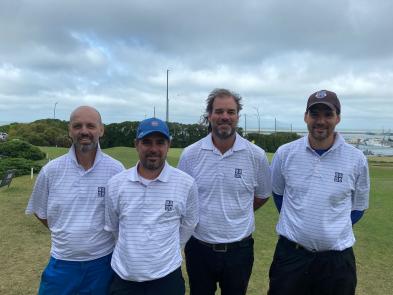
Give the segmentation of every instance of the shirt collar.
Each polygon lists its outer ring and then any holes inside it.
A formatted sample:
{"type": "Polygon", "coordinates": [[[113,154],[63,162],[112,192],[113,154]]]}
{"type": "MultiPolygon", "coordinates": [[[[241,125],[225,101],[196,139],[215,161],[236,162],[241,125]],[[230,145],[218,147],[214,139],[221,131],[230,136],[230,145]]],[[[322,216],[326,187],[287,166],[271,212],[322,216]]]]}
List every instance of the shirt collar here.
{"type": "MultiPolygon", "coordinates": [[[[344,143],[345,143],[345,141],[343,137],[337,132],[335,132],[335,140],[332,147],[327,151],[324,154],[336,149],[344,143]]],[[[312,151],[314,151],[314,150],[310,145],[308,137],[309,135],[308,133],[307,135],[303,137],[303,138],[306,148],[312,151]]]]}
{"type": "MultiPolygon", "coordinates": [[[[244,138],[242,138],[236,131],[235,136],[236,134],[234,145],[233,143],[232,149],[233,151],[237,151],[242,150],[246,148],[246,143],[244,138]]],[[[202,139],[202,143],[201,148],[206,150],[210,150],[212,151],[217,149],[214,145],[212,139],[212,135],[210,132],[206,137],[202,139]]]]}
{"type": "MultiPolygon", "coordinates": [[[[171,166],[165,160],[165,164],[163,169],[160,174],[154,181],[168,182],[169,181],[171,166]]],[[[129,180],[133,182],[140,182],[138,173],[137,168],[140,162],[138,161],[136,165],[130,169],[128,177],[129,180]]]]}
{"type": "MultiPolygon", "coordinates": [[[[101,149],[99,144],[98,144],[95,158],[94,162],[91,168],[86,171],[88,171],[94,168],[99,162],[103,157],[103,153],[101,149]]],[[[76,166],[80,167],[82,166],[78,163],[76,155],[74,143],[72,145],[68,152],[68,155],[76,166]]]]}

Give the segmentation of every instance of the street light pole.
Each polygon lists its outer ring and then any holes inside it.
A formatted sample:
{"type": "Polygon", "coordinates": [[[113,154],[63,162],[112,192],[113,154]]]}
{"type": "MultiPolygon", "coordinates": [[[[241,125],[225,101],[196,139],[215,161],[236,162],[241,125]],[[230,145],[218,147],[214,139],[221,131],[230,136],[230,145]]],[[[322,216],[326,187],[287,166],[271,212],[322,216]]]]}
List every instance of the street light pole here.
{"type": "Polygon", "coordinates": [[[58,103],[59,102],[55,102],[54,107],[53,114],[53,118],[56,119],[56,107],[58,103]]]}
{"type": "Polygon", "coordinates": [[[258,122],[258,134],[260,134],[260,116],[259,109],[260,108],[256,107],[255,108],[257,114],[258,122]]]}
{"type": "Polygon", "coordinates": [[[244,121],[245,131],[245,137],[247,134],[247,116],[248,115],[244,114],[244,119],[245,123],[244,121]]]}
{"type": "Polygon", "coordinates": [[[167,69],[167,78],[166,83],[167,81],[166,86],[167,86],[166,89],[166,121],[168,124],[169,120],[169,105],[168,90],[169,86],[168,88],[169,69],[167,69]]]}

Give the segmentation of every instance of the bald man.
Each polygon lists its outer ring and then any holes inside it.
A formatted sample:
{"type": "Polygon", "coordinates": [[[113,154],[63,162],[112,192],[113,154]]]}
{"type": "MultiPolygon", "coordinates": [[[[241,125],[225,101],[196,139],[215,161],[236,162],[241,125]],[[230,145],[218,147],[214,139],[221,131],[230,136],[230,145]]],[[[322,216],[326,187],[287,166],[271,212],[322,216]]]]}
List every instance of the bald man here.
{"type": "Polygon", "coordinates": [[[49,230],[51,234],[51,256],[49,262],[42,275],[38,295],[55,295],[87,294],[102,295],[107,294],[109,284],[114,274],[110,266],[111,255],[114,248],[114,238],[111,233],[104,231],[104,202],[107,181],[116,174],[124,170],[124,166],[118,161],[101,152],[98,139],[104,135],[104,129],[99,112],[94,108],[87,106],[80,106],[71,113],[69,127],[69,135],[72,140],[72,146],[68,153],[50,162],[42,168],[38,176],[26,210],[26,214],[34,214],[49,230]]]}

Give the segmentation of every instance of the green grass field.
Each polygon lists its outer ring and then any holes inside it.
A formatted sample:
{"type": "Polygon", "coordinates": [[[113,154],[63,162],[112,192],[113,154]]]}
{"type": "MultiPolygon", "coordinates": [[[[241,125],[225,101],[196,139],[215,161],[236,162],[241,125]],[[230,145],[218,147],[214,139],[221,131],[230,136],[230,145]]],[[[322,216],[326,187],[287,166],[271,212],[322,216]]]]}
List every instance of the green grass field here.
{"type": "MultiPolygon", "coordinates": [[[[23,176],[14,179],[10,187],[0,187],[0,295],[21,295],[36,294],[41,273],[49,258],[50,244],[49,232],[32,216],[25,216],[24,211],[35,180],[27,176],[23,176]]],[[[393,273],[391,269],[393,262],[393,224],[391,216],[393,209],[393,158],[371,158],[370,162],[371,188],[370,208],[362,219],[355,227],[355,234],[357,238],[355,249],[358,271],[358,282],[357,295],[382,295],[391,294],[393,287],[393,273]]],[[[268,282],[268,271],[276,241],[275,226],[278,216],[272,201],[270,201],[256,213],[255,252],[255,262],[248,292],[249,295],[266,294],[268,282]]],[[[134,165],[138,159],[134,149],[119,147],[105,150],[109,154],[119,160],[127,167],[134,165]]],[[[68,149],[54,148],[42,148],[51,159],[65,153],[68,149]]],[[[171,149],[167,159],[172,165],[176,165],[181,149],[171,149]]]]}

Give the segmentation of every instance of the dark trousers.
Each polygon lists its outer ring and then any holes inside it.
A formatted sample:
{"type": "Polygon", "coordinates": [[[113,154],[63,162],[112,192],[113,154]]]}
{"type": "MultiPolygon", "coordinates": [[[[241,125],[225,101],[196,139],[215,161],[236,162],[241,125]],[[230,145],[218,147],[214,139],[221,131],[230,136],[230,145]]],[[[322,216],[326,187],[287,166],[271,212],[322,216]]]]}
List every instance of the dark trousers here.
{"type": "Polygon", "coordinates": [[[154,280],[142,282],[137,282],[124,280],[116,274],[111,284],[109,294],[112,295],[185,295],[185,285],[184,280],[182,276],[181,268],[176,269],[176,270],[162,278],[154,280]]]}
{"type": "Polygon", "coordinates": [[[229,244],[220,244],[213,248],[211,244],[204,243],[192,237],[187,243],[185,248],[186,266],[188,274],[190,287],[190,295],[214,295],[217,288],[217,281],[221,289],[221,295],[245,295],[252,269],[254,258],[253,249],[254,239],[250,237],[242,241],[229,244]]]}
{"type": "Polygon", "coordinates": [[[284,237],[280,237],[278,241],[269,274],[270,284],[268,295],[354,295],[357,282],[356,271],[356,264],[353,249],[349,248],[342,251],[335,251],[315,252],[309,251],[284,237]]]}

